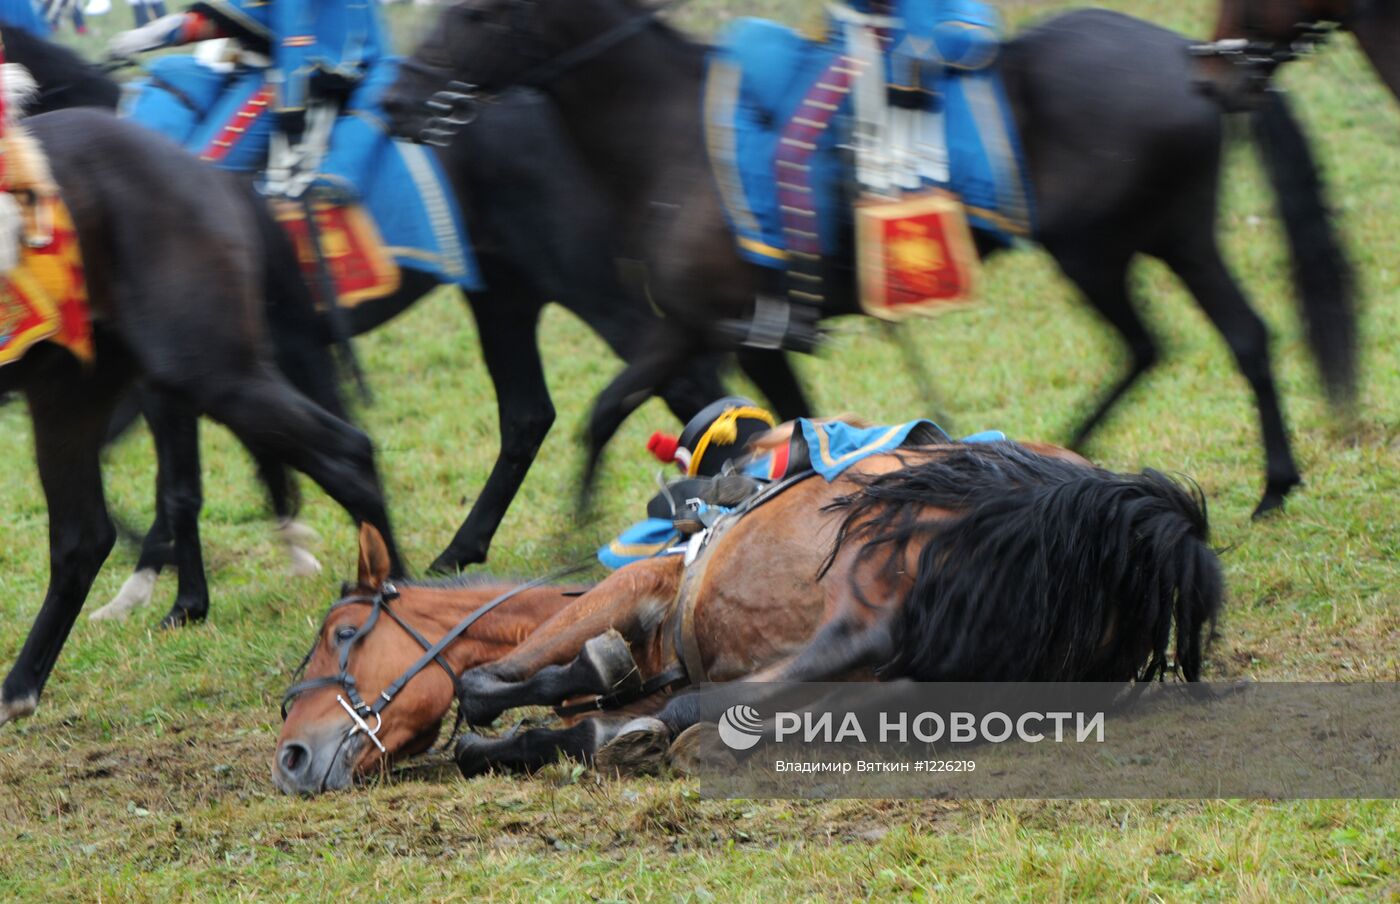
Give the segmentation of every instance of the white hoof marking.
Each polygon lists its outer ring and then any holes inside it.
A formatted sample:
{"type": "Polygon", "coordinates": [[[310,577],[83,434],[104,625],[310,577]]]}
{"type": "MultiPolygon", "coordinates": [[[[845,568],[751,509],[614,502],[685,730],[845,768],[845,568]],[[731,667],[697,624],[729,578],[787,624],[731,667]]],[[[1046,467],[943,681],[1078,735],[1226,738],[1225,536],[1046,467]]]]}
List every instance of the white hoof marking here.
{"type": "Polygon", "coordinates": [[[0,725],[32,714],[37,709],[37,696],[31,696],[15,701],[0,701],[0,725]]]}
{"type": "Polygon", "coordinates": [[[89,617],[90,621],[115,620],[123,620],[136,608],[147,605],[152,597],[158,574],[155,569],[147,568],[136,571],[130,576],[115,597],[106,605],[91,613],[89,617]]]}
{"type": "Polygon", "coordinates": [[[313,576],[321,572],[322,566],[314,555],[305,546],[320,539],[318,534],[310,526],[295,520],[288,519],[280,521],[273,531],[285,546],[289,561],[288,570],[291,575],[297,577],[313,576]]]}

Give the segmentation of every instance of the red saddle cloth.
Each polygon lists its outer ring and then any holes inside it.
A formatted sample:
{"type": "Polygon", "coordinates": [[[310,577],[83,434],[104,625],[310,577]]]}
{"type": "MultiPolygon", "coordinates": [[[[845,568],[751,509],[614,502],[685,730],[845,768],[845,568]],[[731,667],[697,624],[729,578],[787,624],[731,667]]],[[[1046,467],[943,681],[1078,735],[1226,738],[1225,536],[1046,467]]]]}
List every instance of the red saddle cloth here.
{"type": "MultiPolygon", "coordinates": [[[[359,204],[335,205],[317,201],[314,206],[322,253],[335,285],[339,305],[349,307],[390,295],[400,287],[400,271],[388,252],[371,218],[359,204]]],[[[275,201],[274,208],[276,218],[293,242],[305,279],[323,308],[327,300],[322,298],[320,276],[304,209],[301,205],[287,201],[275,201]]]]}
{"type": "Polygon", "coordinates": [[[979,264],[976,248],[960,200],[936,189],[898,199],[861,202],[856,209],[856,232],[861,304],[866,314],[893,321],[916,314],[930,314],[950,305],[973,301],[979,264]]]}
{"type": "Polygon", "coordinates": [[[39,198],[30,212],[28,235],[43,235],[46,240],[42,246],[23,248],[19,266],[0,276],[0,366],[17,361],[38,342],[51,341],[69,350],[84,363],[91,361],[93,351],[87,291],[77,234],[68,211],[58,196],[39,198]]]}

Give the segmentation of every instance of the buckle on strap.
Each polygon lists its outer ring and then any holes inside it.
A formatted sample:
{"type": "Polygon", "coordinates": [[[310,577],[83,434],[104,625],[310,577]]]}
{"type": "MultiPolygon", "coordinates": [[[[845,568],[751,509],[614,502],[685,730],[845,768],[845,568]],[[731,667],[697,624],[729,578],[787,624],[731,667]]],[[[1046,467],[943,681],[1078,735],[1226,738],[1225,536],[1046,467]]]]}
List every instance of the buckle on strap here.
{"type": "Polygon", "coordinates": [[[387,750],[377,737],[377,732],[382,726],[382,717],[380,713],[371,711],[376,719],[376,724],[372,730],[356,709],[347,701],[343,695],[338,694],[336,699],[339,704],[347,713],[354,725],[348,736],[352,736],[362,729],[383,755],[387,754],[387,750]]]}

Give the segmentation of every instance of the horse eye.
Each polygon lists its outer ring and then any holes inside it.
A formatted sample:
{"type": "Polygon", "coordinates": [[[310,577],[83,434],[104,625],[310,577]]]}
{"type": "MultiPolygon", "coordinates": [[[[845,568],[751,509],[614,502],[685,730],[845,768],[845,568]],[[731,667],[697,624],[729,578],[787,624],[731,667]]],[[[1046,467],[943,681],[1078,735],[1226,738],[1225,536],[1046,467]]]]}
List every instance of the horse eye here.
{"type": "Polygon", "coordinates": [[[354,638],[358,631],[355,626],[345,625],[336,630],[335,635],[337,642],[344,643],[354,638]]]}

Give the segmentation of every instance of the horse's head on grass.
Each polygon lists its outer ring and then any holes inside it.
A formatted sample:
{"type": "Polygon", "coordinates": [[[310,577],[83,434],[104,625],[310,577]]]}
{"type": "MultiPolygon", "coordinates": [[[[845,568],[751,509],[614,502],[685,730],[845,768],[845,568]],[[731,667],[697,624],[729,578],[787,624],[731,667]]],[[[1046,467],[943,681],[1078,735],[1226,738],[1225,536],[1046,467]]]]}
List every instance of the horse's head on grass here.
{"type": "Polygon", "coordinates": [[[358,579],[328,610],[304,664],[304,678],[289,690],[284,701],[285,718],[272,763],[274,783],[285,793],[313,794],[346,787],[358,776],[368,775],[393,760],[425,751],[434,741],[455,697],[455,677],[465,670],[494,660],[516,647],[532,630],[571,600],[565,588],[547,586],[525,590],[482,618],[432,656],[429,650],[474,612],[512,588],[511,584],[481,579],[460,579],[428,584],[389,582],[389,558],[382,538],[373,527],[361,529],[358,579]]]}

